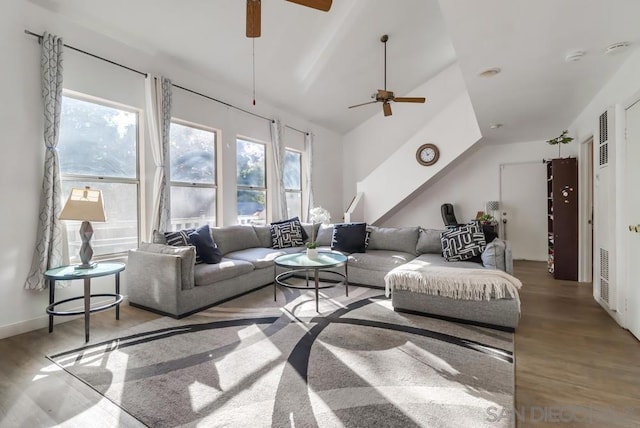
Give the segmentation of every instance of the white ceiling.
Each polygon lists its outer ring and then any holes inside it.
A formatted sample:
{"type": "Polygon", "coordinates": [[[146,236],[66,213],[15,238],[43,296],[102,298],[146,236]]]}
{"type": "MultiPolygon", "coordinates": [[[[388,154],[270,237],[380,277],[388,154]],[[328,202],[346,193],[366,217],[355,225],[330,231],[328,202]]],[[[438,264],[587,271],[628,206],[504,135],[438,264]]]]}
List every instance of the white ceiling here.
{"type": "MultiPolygon", "coordinates": [[[[383,46],[379,39],[382,34],[389,34],[387,86],[398,96],[405,95],[458,59],[485,139],[491,142],[508,142],[549,139],[567,127],[630,53],[606,56],[602,52],[612,42],[627,41],[640,45],[640,0],[442,0],[442,12],[438,0],[334,0],[330,13],[324,13],[281,0],[263,0],[262,5],[262,37],[255,41],[256,73],[256,99],[300,115],[343,134],[378,113],[380,104],[347,110],[348,105],[369,101],[372,93],[383,86],[383,46]],[[576,49],[588,51],[582,62],[564,63],[565,54],[576,49]],[[491,79],[477,77],[477,72],[489,67],[500,67],[504,72],[491,79]],[[500,130],[489,130],[490,123],[504,123],[500,130]]],[[[187,68],[237,89],[252,99],[252,40],[244,37],[245,2],[241,0],[29,0],[87,27],[155,56],[170,58],[187,68]]],[[[406,108],[422,108],[418,104],[406,108]]]]}

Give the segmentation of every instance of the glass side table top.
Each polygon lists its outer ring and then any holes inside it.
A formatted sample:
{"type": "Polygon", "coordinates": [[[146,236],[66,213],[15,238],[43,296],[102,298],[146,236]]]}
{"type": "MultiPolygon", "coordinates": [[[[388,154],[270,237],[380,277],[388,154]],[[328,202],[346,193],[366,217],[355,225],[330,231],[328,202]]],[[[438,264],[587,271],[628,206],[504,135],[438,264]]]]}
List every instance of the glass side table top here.
{"type": "Polygon", "coordinates": [[[98,262],[95,268],[81,269],[76,269],[75,265],[62,266],[47,270],[45,273],[45,278],[55,280],[69,280],[81,278],[90,278],[111,275],[122,271],[126,268],[124,263],[110,262],[98,262]]]}
{"type": "Polygon", "coordinates": [[[288,254],[277,257],[274,261],[274,263],[280,266],[296,268],[324,268],[341,266],[347,262],[347,257],[341,253],[333,252],[318,252],[317,257],[311,258],[307,257],[306,253],[302,253],[288,254]]]}

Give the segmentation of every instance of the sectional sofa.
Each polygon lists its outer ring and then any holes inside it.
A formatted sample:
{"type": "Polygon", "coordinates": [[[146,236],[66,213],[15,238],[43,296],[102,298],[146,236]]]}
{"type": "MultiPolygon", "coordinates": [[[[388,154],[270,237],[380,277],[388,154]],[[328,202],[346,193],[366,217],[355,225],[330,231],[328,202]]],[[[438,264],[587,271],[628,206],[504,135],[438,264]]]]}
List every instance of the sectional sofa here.
{"type": "MultiPolygon", "coordinates": [[[[272,283],[274,278],[274,259],[280,255],[303,251],[304,247],[273,249],[269,226],[230,226],[211,228],[211,234],[223,256],[219,264],[195,264],[195,247],[174,247],[166,245],[163,234],[156,234],[153,243],[142,243],[138,249],[130,251],[127,266],[127,279],[129,303],[134,306],[177,318],[184,317],[231,298],[272,283]]],[[[382,228],[371,226],[369,230],[366,252],[348,254],[349,283],[384,288],[386,274],[394,268],[415,260],[426,262],[435,266],[500,269],[512,273],[512,260],[508,243],[495,241],[489,245],[483,254],[483,264],[466,261],[448,262],[441,256],[440,230],[424,229],[418,227],[382,228]],[[504,251],[498,253],[490,246],[503,244],[504,251]]],[[[303,225],[308,235],[315,237],[321,251],[330,251],[333,225],[303,225]]]]}

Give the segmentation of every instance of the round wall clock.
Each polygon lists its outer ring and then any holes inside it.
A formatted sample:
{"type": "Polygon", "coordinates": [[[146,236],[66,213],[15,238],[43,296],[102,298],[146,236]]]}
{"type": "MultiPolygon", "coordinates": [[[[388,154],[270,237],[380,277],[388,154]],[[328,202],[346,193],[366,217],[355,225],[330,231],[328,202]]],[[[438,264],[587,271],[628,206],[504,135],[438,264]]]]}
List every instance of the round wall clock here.
{"type": "Polygon", "coordinates": [[[416,158],[419,163],[424,166],[430,166],[434,164],[438,161],[439,157],[439,150],[434,144],[428,143],[420,146],[416,153],[416,158]]]}

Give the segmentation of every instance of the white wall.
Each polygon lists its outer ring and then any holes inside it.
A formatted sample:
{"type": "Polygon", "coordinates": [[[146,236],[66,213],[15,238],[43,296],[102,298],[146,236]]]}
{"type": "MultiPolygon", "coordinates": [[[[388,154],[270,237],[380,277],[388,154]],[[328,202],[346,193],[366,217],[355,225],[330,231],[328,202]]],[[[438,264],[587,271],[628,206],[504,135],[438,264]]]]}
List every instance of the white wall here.
{"type": "MultiPolygon", "coordinates": [[[[170,59],[135,50],[66,20],[27,1],[5,0],[0,15],[0,43],[5,59],[0,76],[5,85],[0,111],[0,122],[3,154],[0,158],[0,193],[3,203],[1,214],[4,226],[0,233],[3,242],[8,243],[0,255],[0,338],[46,326],[45,308],[48,302],[48,293],[23,290],[23,285],[30,266],[36,234],[44,154],[44,144],[42,140],[42,104],[40,95],[39,46],[35,38],[24,34],[25,28],[37,33],[48,31],[63,37],[66,43],[142,71],[165,75],[175,83],[251,110],[247,95],[184,69],[170,59]]],[[[235,136],[240,135],[270,141],[269,123],[174,88],[174,116],[216,128],[221,131],[222,147],[224,225],[235,222],[235,136]]],[[[327,208],[334,218],[342,218],[341,136],[294,115],[277,109],[260,100],[255,113],[281,119],[283,123],[305,131],[309,130],[315,135],[314,190],[316,204],[327,208]]],[[[65,87],[142,109],[144,100],[144,77],[78,53],[65,50],[65,87]]],[[[68,288],[57,291],[56,300],[81,294],[81,284],[76,280],[68,288]]],[[[103,278],[92,283],[93,292],[110,292],[113,288],[113,278],[103,278]]],[[[152,180],[153,169],[149,162],[143,179],[148,189],[152,180]]],[[[286,135],[299,149],[300,139],[290,129],[286,135]]],[[[126,270],[123,275],[123,293],[126,294],[126,270]]],[[[151,159],[146,151],[145,160],[151,159]]],[[[67,320],[57,317],[56,322],[67,320]]]]}
{"type": "MultiPolygon", "coordinates": [[[[598,122],[599,115],[609,108],[613,108],[618,113],[624,113],[624,109],[640,98],[640,50],[636,50],[584,109],[571,125],[569,129],[571,135],[575,135],[577,141],[584,142],[594,135],[594,150],[597,150],[598,122]]],[[[632,221],[626,217],[626,201],[631,197],[637,197],[635,190],[636,183],[626,183],[624,167],[625,163],[625,151],[623,133],[620,129],[615,129],[620,136],[615,143],[615,188],[616,214],[614,219],[616,235],[608,237],[614,241],[616,256],[614,263],[617,292],[617,312],[609,311],[610,315],[619,323],[624,326],[626,313],[625,306],[625,300],[628,294],[627,289],[633,286],[637,286],[638,278],[626,278],[626,272],[627,268],[624,255],[627,254],[626,236],[628,232],[626,226],[632,221]]],[[[588,233],[586,202],[585,187],[581,187],[580,194],[581,205],[580,210],[581,214],[580,231],[581,235],[588,233]]],[[[585,248],[581,248],[581,264],[588,254],[585,248]]],[[[578,165],[581,170],[581,177],[585,176],[583,169],[584,165],[578,165]]],[[[619,117],[620,125],[624,127],[624,119],[619,117]]],[[[599,301],[598,295],[593,296],[599,301]]],[[[594,286],[594,293],[598,290],[594,286]]],[[[597,160],[597,151],[594,155],[597,160]]],[[[606,305],[602,306],[607,310],[606,305]]]]}
{"type": "MultiPolygon", "coordinates": [[[[490,200],[500,200],[500,168],[502,164],[509,164],[511,168],[517,168],[519,163],[540,162],[544,159],[557,157],[557,148],[541,141],[500,145],[483,145],[476,151],[465,155],[434,182],[429,184],[423,191],[396,213],[383,222],[383,226],[395,227],[416,225],[428,228],[442,229],[444,227],[440,212],[441,203],[449,202],[453,204],[458,221],[462,222],[473,219],[478,211],[484,211],[486,202],[490,200]]],[[[530,235],[539,235],[544,241],[547,235],[546,222],[532,224],[530,235]]],[[[562,157],[577,155],[577,146],[574,142],[562,147],[562,157]]],[[[523,210],[537,211],[539,201],[532,198],[527,206],[519,207],[523,210]]],[[[528,242],[511,242],[514,247],[527,246],[528,242]]],[[[547,215],[544,209],[541,215],[547,215]]]]}

